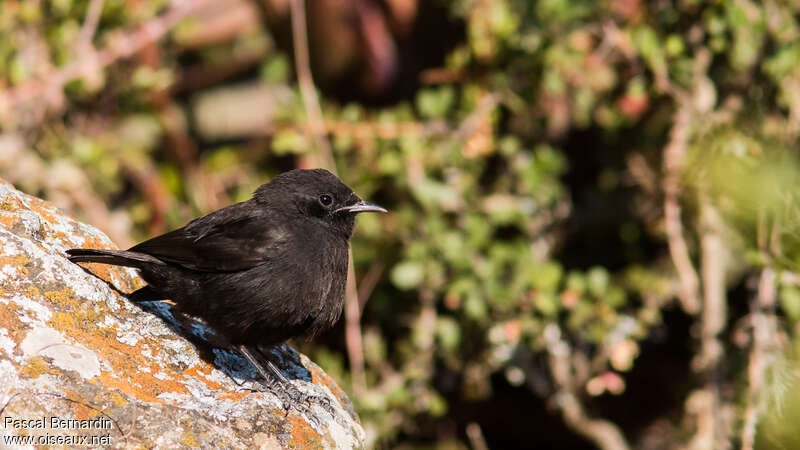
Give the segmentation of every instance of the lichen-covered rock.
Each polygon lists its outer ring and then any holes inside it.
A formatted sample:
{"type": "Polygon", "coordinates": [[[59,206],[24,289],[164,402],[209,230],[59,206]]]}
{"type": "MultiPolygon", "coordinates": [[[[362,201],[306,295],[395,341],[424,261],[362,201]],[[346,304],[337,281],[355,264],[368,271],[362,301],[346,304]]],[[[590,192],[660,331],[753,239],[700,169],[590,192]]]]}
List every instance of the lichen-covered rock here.
{"type": "Polygon", "coordinates": [[[13,444],[109,447],[182,448],[362,448],[365,435],[348,399],[338,386],[307,358],[284,346],[281,369],[299,390],[331,401],[329,409],[313,403],[304,414],[293,408],[286,412],[278,399],[259,385],[254,369],[233,352],[210,347],[176,325],[167,303],[132,304],[119,294],[142,286],[133,269],[92,264],[87,271],[65,259],[63,250],[76,247],[115,248],[105,234],[66,215],[47,202],[22,193],[0,179],[0,430],[0,448],[13,444]],[[9,441],[29,436],[30,441],[9,441]]]}

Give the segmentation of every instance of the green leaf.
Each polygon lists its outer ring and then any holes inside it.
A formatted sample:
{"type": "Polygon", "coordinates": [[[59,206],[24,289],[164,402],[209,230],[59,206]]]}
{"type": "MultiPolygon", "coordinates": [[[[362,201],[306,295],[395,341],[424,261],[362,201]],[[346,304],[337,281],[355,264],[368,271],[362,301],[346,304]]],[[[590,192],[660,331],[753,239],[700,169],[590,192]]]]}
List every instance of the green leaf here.
{"type": "Polygon", "coordinates": [[[421,283],[424,277],[424,273],[422,264],[411,261],[404,261],[394,266],[391,273],[391,282],[397,287],[402,290],[408,290],[418,287],[421,283]]]}
{"type": "Polygon", "coordinates": [[[271,84],[280,84],[284,83],[288,80],[291,70],[289,61],[286,56],[282,54],[278,54],[267,60],[260,70],[260,78],[265,82],[271,84]]]}
{"type": "Polygon", "coordinates": [[[305,136],[292,130],[278,132],[274,138],[272,144],[272,150],[278,155],[306,153],[311,147],[311,143],[305,136]]]}
{"type": "Polygon", "coordinates": [[[461,332],[458,323],[452,318],[444,316],[438,316],[436,324],[436,336],[439,343],[444,349],[452,351],[459,347],[461,342],[461,332]]]}
{"type": "Polygon", "coordinates": [[[452,106],[455,99],[455,94],[452,86],[444,86],[437,89],[424,89],[417,95],[416,104],[417,108],[422,116],[429,119],[436,118],[440,118],[444,117],[452,106]]]}
{"type": "Polygon", "coordinates": [[[533,302],[536,308],[544,315],[548,317],[551,317],[556,315],[560,306],[559,303],[558,297],[552,293],[548,292],[536,292],[533,298],[533,302]]]}
{"type": "Polygon", "coordinates": [[[785,313],[794,321],[800,320],[800,289],[793,286],[783,286],[781,289],[781,293],[780,298],[781,306],[785,313]]]}
{"type": "Polygon", "coordinates": [[[529,270],[528,276],[534,289],[542,291],[552,292],[557,289],[563,275],[563,271],[560,265],[556,262],[548,262],[543,264],[534,266],[529,270]]]}
{"type": "Polygon", "coordinates": [[[606,269],[602,267],[592,267],[587,274],[587,283],[590,293],[599,298],[605,294],[610,282],[610,276],[606,269]]]}

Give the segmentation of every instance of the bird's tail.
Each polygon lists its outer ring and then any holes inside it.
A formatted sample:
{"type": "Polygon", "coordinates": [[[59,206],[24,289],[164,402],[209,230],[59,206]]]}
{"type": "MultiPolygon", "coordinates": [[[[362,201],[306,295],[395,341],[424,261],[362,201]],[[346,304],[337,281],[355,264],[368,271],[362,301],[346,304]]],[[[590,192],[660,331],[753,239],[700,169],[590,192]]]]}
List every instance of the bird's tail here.
{"type": "Polygon", "coordinates": [[[155,264],[164,265],[164,262],[150,255],[144,253],[120,250],[92,249],[72,249],[65,251],[68,255],[69,260],[75,263],[82,262],[88,262],[108,264],[139,268],[147,264],[155,264]]]}

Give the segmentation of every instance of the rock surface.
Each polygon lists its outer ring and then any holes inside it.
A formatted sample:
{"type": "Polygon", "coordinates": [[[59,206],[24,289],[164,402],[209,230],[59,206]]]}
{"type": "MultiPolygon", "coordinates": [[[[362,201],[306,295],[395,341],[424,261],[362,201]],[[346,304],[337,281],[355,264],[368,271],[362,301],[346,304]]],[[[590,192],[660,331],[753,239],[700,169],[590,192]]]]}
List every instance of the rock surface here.
{"type": "Polygon", "coordinates": [[[293,409],[286,413],[277,397],[259,386],[255,371],[238,354],[206,345],[176,324],[167,303],[132,304],[119,294],[142,286],[135,270],[91,263],[86,270],[64,258],[64,250],[75,247],[116,248],[103,233],[62,213],[51,204],[16,190],[0,179],[0,409],[0,448],[10,445],[9,436],[33,436],[29,445],[88,444],[92,447],[199,448],[363,448],[365,434],[346,395],[324,372],[302,355],[284,346],[281,370],[299,390],[330,400],[331,409],[313,403],[305,414],[293,409]],[[84,422],[66,422],[69,418],[84,422]]]}

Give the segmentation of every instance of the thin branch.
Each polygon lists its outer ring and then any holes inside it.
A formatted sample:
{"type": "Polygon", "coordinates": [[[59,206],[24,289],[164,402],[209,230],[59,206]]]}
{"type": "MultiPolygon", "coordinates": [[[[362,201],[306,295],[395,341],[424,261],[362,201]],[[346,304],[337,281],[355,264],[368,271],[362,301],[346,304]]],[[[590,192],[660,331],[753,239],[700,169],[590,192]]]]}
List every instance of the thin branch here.
{"type": "Polygon", "coordinates": [[[592,442],[600,448],[604,450],[626,450],[630,448],[620,430],[616,425],[609,421],[600,419],[593,419],[587,415],[585,409],[578,399],[574,392],[565,392],[560,392],[559,401],[563,419],[567,425],[592,442]]]}
{"type": "Polygon", "coordinates": [[[135,404],[134,405],[134,416],[131,423],[131,426],[128,432],[123,435],[124,440],[125,439],[126,445],[127,447],[128,441],[132,436],[136,429],[136,421],[138,420],[139,414],[139,405],[135,404]]]}
{"type": "Polygon", "coordinates": [[[716,208],[712,203],[705,188],[701,186],[699,190],[700,220],[701,271],[703,283],[703,303],[700,321],[701,340],[699,353],[692,362],[693,370],[702,376],[704,384],[696,398],[700,404],[696,405],[698,413],[698,430],[690,447],[698,449],[717,448],[726,448],[723,443],[727,442],[728,426],[725,416],[725,406],[722,402],[720,388],[721,383],[720,364],[723,353],[723,346],[720,340],[720,334],[724,328],[727,320],[727,306],[725,276],[727,256],[727,252],[723,238],[723,222],[716,208]]]}
{"type": "Polygon", "coordinates": [[[469,114],[459,125],[457,129],[453,133],[453,139],[462,140],[466,140],[478,131],[481,124],[492,111],[499,103],[499,99],[497,95],[493,94],[484,94],[481,97],[474,111],[469,114]]]}
{"type": "Polygon", "coordinates": [[[122,165],[123,170],[128,179],[132,182],[148,201],[152,215],[148,222],[148,229],[152,236],[164,233],[167,225],[166,218],[167,212],[171,209],[174,200],[172,196],[155,169],[148,163],[143,164],[139,162],[136,164],[130,161],[124,161],[122,165]]]}
{"type": "Polygon", "coordinates": [[[701,317],[701,351],[696,360],[696,369],[700,371],[712,369],[717,365],[722,354],[722,345],[719,341],[718,337],[725,325],[727,317],[726,288],[725,282],[726,250],[722,235],[723,222],[716,208],[712,203],[704,189],[701,188],[700,196],[701,260],[701,270],[703,282],[703,309],[701,317]]]}
{"type": "Polygon", "coordinates": [[[326,138],[327,130],[314,83],[311,70],[308,45],[305,0],[290,0],[292,27],[292,33],[294,46],[295,64],[301,96],[318,153],[322,160],[320,162],[326,168],[335,172],[335,164],[333,160],[330,145],[326,138]]]}
{"type": "Polygon", "coordinates": [[[77,39],[76,52],[79,58],[85,57],[92,47],[92,40],[97,28],[102,11],[104,2],[104,0],[91,0],[88,6],[86,16],[77,39]]]}
{"type": "MultiPolygon", "coordinates": [[[[777,293],[777,277],[772,267],[766,266],[761,273],[756,296],[751,302],[751,321],[753,329],[752,346],[750,350],[748,370],[748,388],[741,440],[743,450],[752,450],[755,444],[756,428],[759,416],[763,411],[764,403],[763,396],[764,374],[770,362],[769,343],[775,332],[776,317],[774,312],[777,293]]],[[[759,249],[763,256],[767,258],[770,242],[779,239],[779,222],[776,217],[768,239],[767,234],[766,213],[760,210],[757,233],[759,249]]]]}
{"type": "Polygon", "coordinates": [[[383,271],[383,264],[376,261],[356,288],[353,266],[352,253],[349,260],[345,310],[346,338],[349,359],[352,375],[353,391],[355,395],[359,395],[366,390],[366,380],[364,363],[362,335],[360,325],[363,308],[367,301],[383,271]],[[353,298],[358,304],[353,304],[353,298]]]}
{"type": "Polygon", "coordinates": [[[663,151],[663,168],[664,172],[663,187],[665,195],[664,202],[665,228],[671,257],[678,273],[679,285],[679,300],[684,311],[692,315],[697,314],[700,308],[699,278],[689,255],[689,251],[684,236],[681,214],[682,210],[680,202],[681,192],[681,175],[691,136],[691,127],[699,109],[706,110],[711,106],[708,97],[708,80],[706,74],[711,61],[710,52],[704,48],[698,48],[695,53],[695,61],[693,69],[694,79],[691,93],[673,86],[665,74],[657,74],[657,83],[661,89],[672,96],[676,104],[677,108],[673,116],[673,123],[668,144],[663,151]]]}
{"type": "MultiPolygon", "coordinates": [[[[62,191],[72,203],[85,213],[88,218],[88,222],[93,224],[111,237],[112,241],[122,248],[126,248],[135,243],[131,241],[129,225],[125,224],[120,224],[115,221],[113,212],[108,209],[105,201],[103,201],[91,186],[89,180],[83,172],[78,171],[80,177],[74,185],[70,185],[54,186],[54,188],[62,191]]],[[[51,189],[47,198],[56,198],[58,194],[51,189]]]]}
{"type": "Polygon", "coordinates": [[[480,425],[475,422],[470,422],[466,427],[465,431],[470,442],[474,450],[489,450],[488,445],[483,435],[480,425]]]}
{"type": "MultiPolygon", "coordinates": [[[[310,66],[305,5],[305,0],[291,0],[290,5],[296,70],[300,89],[308,121],[315,144],[319,164],[336,174],[336,169],[330,144],[327,139],[327,130],[316,91],[310,66]]],[[[352,374],[353,386],[353,392],[357,396],[366,390],[366,381],[364,365],[362,334],[360,324],[360,308],[353,263],[352,252],[349,253],[347,285],[345,297],[345,333],[347,350],[352,374]]]]}
{"type": "MultiPolygon", "coordinates": [[[[105,68],[119,60],[130,57],[146,46],[161,39],[174,25],[202,5],[211,0],[187,0],[181,2],[177,2],[163,15],[153,19],[136,29],[121,33],[116,39],[112,39],[108,46],[96,54],[96,64],[99,69],[105,68]]],[[[35,101],[47,93],[63,89],[65,84],[79,78],[84,74],[86,61],[80,58],[51,73],[46,78],[27,81],[5,92],[0,95],[0,109],[7,113],[19,105],[35,101]]],[[[87,31],[91,27],[86,26],[87,31]]]]}
{"type": "Polygon", "coordinates": [[[667,236],[670,255],[677,271],[679,284],[679,300],[684,311],[688,314],[694,315],[698,313],[700,308],[698,276],[690,257],[688,247],[684,237],[680,203],[681,189],[680,177],[688,147],[691,124],[694,116],[690,102],[684,95],[676,98],[678,106],[673,116],[673,125],[671,130],[668,144],[664,150],[663,161],[664,179],[663,177],[665,229],[667,236]]]}
{"type": "Polygon", "coordinates": [[[557,391],[554,397],[555,403],[562,414],[563,419],[568,427],[589,440],[603,450],[628,450],[630,447],[619,427],[612,422],[602,419],[591,418],[586,411],[578,394],[579,388],[584,382],[576,376],[576,369],[571,361],[572,350],[567,342],[563,339],[560,328],[555,324],[549,324],[545,329],[543,334],[548,352],[548,363],[557,391]]]}
{"type": "Polygon", "coordinates": [[[748,389],[741,441],[743,450],[752,450],[754,446],[758,418],[763,409],[763,397],[764,373],[767,366],[769,340],[774,332],[774,315],[769,312],[774,305],[777,291],[775,271],[766,266],[762,271],[758,287],[757,296],[751,303],[753,334],[753,341],[749,357],[748,376],[748,389]]]}
{"type": "Polygon", "coordinates": [[[363,309],[369,297],[377,283],[379,281],[384,269],[384,264],[379,261],[374,261],[370,268],[359,284],[358,289],[359,310],[363,312],[363,309]]]}
{"type": "Polygon", "coordinates": [[[360,396],[366,389],[366,381],[363,348],[363,342],[360,324],[361,316],[361,309],[359,305],[359,295],[357,291],[355,275],[353,267],[353,263],[352,252],[350,252],[348,266],[348,274],[345,298],[345,333],[346,343],[351,371],[353,390],[354,396],[360,396]]]}

